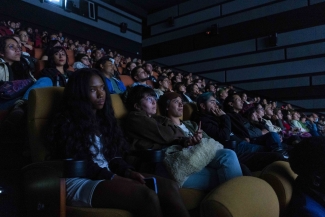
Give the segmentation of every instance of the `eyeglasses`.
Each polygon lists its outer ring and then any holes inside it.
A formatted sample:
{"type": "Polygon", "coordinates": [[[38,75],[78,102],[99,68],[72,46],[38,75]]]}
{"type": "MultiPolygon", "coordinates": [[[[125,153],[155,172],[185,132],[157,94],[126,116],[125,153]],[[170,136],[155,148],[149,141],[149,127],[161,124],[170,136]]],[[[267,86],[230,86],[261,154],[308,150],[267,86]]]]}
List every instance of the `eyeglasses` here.
{"type": "Polygon", "coordinates": [[[150,103],[152,103],[157,101],[157,98],[156,97],[148,96],[149,97],[145,97],[144,100],[150,103]]]}
{"type": "Polygon", "coordinates": [[[89,61],[89,58],[85,57],[83,58],[80,59],[82,60],[89,61]]]}
{"type": "Polygon", "coordinates": [[[7,46],[10,50],[15,51],[17,50],[22,51],[22,47],[20,46],[16,46],[12,44],[11,44],[7,46]]]}

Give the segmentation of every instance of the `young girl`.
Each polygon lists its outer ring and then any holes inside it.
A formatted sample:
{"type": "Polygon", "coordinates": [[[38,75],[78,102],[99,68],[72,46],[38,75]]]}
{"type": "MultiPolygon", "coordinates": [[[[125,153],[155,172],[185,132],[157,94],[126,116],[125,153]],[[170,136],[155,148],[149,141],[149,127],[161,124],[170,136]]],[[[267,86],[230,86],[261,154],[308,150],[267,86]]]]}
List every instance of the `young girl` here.
{"type": "Polygon", "coordinates": [[[115,119],[110,97],[105,80],[101,73],[95,69],[81,69],[73,73],[64,91],[63,104],[63,109],[55,118],[50,131],[49,138],[51,146],[51,151],[53,158],[69,158],[87,160],[87,174],[86,178],[69,178],[66,180],[67,188],[67,204],[74,206],[123,209],[131,212],[136,216],[189,216],[188,212],[183,204],[178,191],[177,186],[174,182],[160,177],[156,177],[158,188],[158,195],[145,185],[144,177],[148,176],[134,171],[122,158],[123,152],[127,150],[128,146],[115,119]]]}

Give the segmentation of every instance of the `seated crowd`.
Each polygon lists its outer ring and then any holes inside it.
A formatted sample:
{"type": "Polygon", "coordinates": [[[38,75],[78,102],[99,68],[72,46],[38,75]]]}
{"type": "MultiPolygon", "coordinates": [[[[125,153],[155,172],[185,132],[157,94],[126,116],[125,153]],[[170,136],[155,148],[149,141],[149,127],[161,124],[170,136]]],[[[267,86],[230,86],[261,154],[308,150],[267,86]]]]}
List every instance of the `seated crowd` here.
{"type": "Polygon", "coordinates": [[[44,31],[42,36],[37,29],[23,28],[16,22],[5,22],[0,31],[0,86],[6,82],[27,79],[32,81],[28,88],[20,95],[9,99],[0,98],[0,110],[8,110],[9,114],[0,122],[0,134],[4,135],[20,128],[24,131],[22,121],[25,117],[29,91],[36,88],[55,86],[64,88],[65,104],[54,122],[49,137],[52,148],[53,158],[69,158],[86,159],[91,162],[87,177],[82,179],[67,179],[67,185],[74,189],[68,191],[67,203],[77,206],[114,207],[128,210],[142,216],[184,216],[188,216],[187,211],[182,203],[175,183],[169,180],[174,180],[181,188],[191,188],[208,191],[233,178],[261,170],[273,161],[290,159],[290,152],[301,140],[325,136],[325,118],[314,113],[307,115],[294,110],[289,104],[278,107],[277,103],[256,97],[250,97],[244,92],[238,93],[232,85],[223,87],[194,75],[177,72],[137,59],[132,60],[110,50],[98,49],[88,41],[84,45],[61,34],[48,34],[44,31]],[[122,159],[123,152],[129,149],[163,149],[168,150],[175,145],[184,149],[206,143],[212,143],[216,147],[210,160],[197,171],[179,179],[175,178],[170,170],[163,165],[158,164],[154,172],[161,193],[156,196],[143,187],[143,179],[150,175],[138,173],[122,159]],[[118,126],[111,104],[109,94],[120,94],[129,113],[125,125],[118,126]],[[44,52],[41,58],[46,61],[46,66],[38,72],[35,66],[33,51],[37,48],[42,48],[44,52]],[[182,120],[183,107],[187,102],[195,108],[191,120],[182,120]],[[73,50],[75,63],[69,64],[69,50],[73,50]],[[151,209],[138,209],[144,204],[150,205],[151,209]],[[132,79],[131,83],[126,82],[126,78],[132,79]],[[73,191],[81,192],[82,197],[73,191]],[[125,186],[125,190],[119,190],[125,186]]]}

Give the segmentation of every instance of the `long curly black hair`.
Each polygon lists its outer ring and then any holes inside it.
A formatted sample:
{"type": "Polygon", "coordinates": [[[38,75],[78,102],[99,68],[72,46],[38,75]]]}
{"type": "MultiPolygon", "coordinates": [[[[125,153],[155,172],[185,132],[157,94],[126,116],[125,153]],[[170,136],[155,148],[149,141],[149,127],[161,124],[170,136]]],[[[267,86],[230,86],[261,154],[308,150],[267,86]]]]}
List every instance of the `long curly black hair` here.
{"type": "Polygon", "coordinates": [[[48,138],[52,147],[51,148],[51,158],[58,158],[91,159],[99,150],[94,146],[96,153],[91,154],[90,147],[94,145],[95,137],[101,135],[100,138],[102,145],[103,153],[107,161],[113,157],[128,150],[128,145],[126,141],[114,115],[110,94],[103,76],[97,69],[92,69],[84,68],[75,71],[69,79],[63,95],[63,105],[62,110],[54,119],[48,138]],[[97,110],[96,115],[93,111],[89,96],[90,90],[89,83],[92,76],[99,76],[102,80],[105,86],[106,96],[105,103],[103,109],[97,110]]]}

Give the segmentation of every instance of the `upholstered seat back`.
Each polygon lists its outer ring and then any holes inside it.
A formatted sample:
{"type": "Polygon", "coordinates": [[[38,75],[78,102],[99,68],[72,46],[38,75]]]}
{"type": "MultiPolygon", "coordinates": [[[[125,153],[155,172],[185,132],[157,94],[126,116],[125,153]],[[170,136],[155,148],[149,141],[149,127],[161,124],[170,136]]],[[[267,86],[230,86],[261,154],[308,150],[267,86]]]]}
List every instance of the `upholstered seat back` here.
{"type": "Polygon", "coordinates": [[[276,193],[279,201],[280,207],[281,216],[284,214],[287,207],[291,200],[293,189],[293,183],[297,176],[291,169],[289,163],[284,161],[276,161],[263,169],[259,177],[269,183],[272,187],[276,193]]]}
{"type": "MultiPolygon", "coordinates": [[[[50,87],[46,88],[42,88],[34,89],[30,92],[28,103],[28,125],[29,141],[31,153],[32,161],[37,162],[46,160],[48,153],[47,149],[45,148],[46,136],[48,132],[48,126],[53,117],[60,107],[63,93],[64,89],[63,87],[50,87]]],[[[115,117],[119,120],[127,115],[127,111],[119,95],[117,94],[111,94],[112,106],[114,111],[115,117]]]]}
{"type": "Polygon", "coordinates": [[[230,180],[224,183],[209,193],[201,203],[201,216],[204,217],[252,217],[279,217],[279,206],[277,197],[271,186],[263,180],[255,177],[241,176],[230,180]]]}
{"type": "Polygon", "coordinates": [[[28,126],[29,142],[32,160],[33,162],[37,162],[46,160],[48,152],[44,145],[46,141],[45,139],[48,132],[48,128],[49,122],[53,116],[58,110],[61,104],[62,96],[64,88],[60,87],[52,87],[48,88],[44,88],[34,89],[30,92],[28,103],[28,126]]]}

